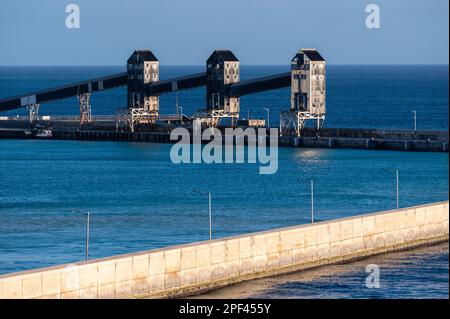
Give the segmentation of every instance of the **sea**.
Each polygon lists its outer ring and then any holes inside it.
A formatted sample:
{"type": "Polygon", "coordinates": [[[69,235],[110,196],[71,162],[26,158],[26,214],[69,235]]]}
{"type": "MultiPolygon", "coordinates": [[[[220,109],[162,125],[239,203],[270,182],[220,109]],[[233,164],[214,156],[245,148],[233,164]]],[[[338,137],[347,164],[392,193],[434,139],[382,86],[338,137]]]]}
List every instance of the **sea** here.
{"type": "MultiPolygon", "coordinates": [[[[318,221],[396,208],[396,170],[399,170],[399,206],[403,207],[447,200],[449,192],[449,153],[432,153],[368,150],[278,148],[278,172],[272,175],[259,175],[259,164],[174,164],[170,159],[171,145],[146,143],[38,140],[0,140],[0,274],[83,260],[85,256],[85,213],[90,212],[89,259],[209,239],[208,192],[212,200],[212,237],[216,238],[310,222],[310,181],[314,181],[314,216],[318,221]]],[[[418,130],[448,130],[448,65],[328,65],[327,70],[327,115],[324,125],[331,128],[413,129],[416,110],[418,130]]],[[[125,71],[125,66],[54,66],[50,67],[0,67],[0,98],[125,71]]],[[[397,269],[396,284],[401,286],[403,296],[448,298],[448,245],[442,249],[422,253],[419,259],[424,265],[441,261],[442,267],[428,267],[425,278],[411,282],[409,278],[418,276],[420,267],[405,267],[400,263],[392,263],[397,269]]],[[[241,114],[245,117],[264,119],[267,115],[265,108],[270,108],[270,125],[278,126],[280,112],[289,109],[289,88],[241,97],[241,114]]],[[[325,274],[296,286],[276,285],[277,289],[257,292],[259,297],[288,297],[340,298],[343,292],[327,287],[325,274]]],[[[113,114],[126,104],[126,88],[119,88],[94,94],[91,99],[93,115],[113,114]]],[[[179,104],[186,115],[205,107],[205,89],[200,88],[178,93],[179,104]]],[[[41,105],[40,115],[79,115],[78,100],[71,98],[41,105]]],[[[289,71],[289,66],[241,66],[241,80],[289,71]]],[[[161,79],[203,71],[205,66],[162,66],[160,70],[161,79]]],[[[160,111],[164,114],[176,114],[175,93],[160,97],[160,111]]],[[[335,275],[337,283],[354,280],[357,273],[350,270],[335,275]]],[[[373,298],[373,290],[365,289],[358,296],[344,295],[349,297],[373,298]]],[[[14,110],[0,114],[4,116],[26,115],[26,110],[14,110]]],[[[407,263],[416,263],[418,257],[414,254],[401,259],[407,263]]]]}

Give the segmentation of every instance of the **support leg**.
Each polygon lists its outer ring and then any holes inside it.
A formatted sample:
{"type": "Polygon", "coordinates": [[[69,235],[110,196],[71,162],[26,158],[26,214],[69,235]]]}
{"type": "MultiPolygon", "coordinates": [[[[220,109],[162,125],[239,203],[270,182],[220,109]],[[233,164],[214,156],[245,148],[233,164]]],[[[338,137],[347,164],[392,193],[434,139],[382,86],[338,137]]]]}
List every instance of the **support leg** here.
{"type": "Polygon", "coordinates": [[[77,95],[79,99],[80,105],[80,125],[91,122],[91,112],[90,97],[90,93],[85,93],[77,95]]]}
{"type": "Polygon", "coordinates": [[[36,121],[38,121],[39,117],[39,104],[30,104],[32,105],[27,105],[27,109],[29,112],[29,119],[30,123],[32,123],[36,121]]]}

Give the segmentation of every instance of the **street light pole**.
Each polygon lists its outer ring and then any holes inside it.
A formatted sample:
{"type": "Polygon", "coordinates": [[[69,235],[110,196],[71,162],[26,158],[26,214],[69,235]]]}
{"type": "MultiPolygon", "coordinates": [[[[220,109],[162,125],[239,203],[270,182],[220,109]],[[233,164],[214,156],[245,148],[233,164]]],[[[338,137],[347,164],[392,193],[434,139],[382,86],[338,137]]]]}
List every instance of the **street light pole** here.
{"type": "Polygon", "coordinates": [[[396,176],[395,178],[396,196],[396,207],[398,210],[399,206],[399,170],[397,169],[391,169],[387,168],[389,169],[383,169],[386,171],[391,172],[395,172],[396,176]]]}
{"type": "Polygon", "coordinates": [[[197,190],[193,190],[192,192],[204,195],[208,194],[208,204],[209,230],[209,240],[212,240],[212,207],[211,192],[208,192],[208,193],[197,190]]]}
{"type": "Polygon", "coordinates": [[[85,253],[85,259],[88,260],[89,256],[89,248],[90,230],[90,212],[88,211],[87,213],[83,213],[77,210],[73,210],[70,212],[74,213],[78,213],[79,214],[87,217],[86,220],[86,234],[85,253]]]}
{"type": "Polygon", "coordinates": [[[396,206],[398,210],[399,207],[399,170],[396,170],[396,206]]]}
{"type": "Polygon", "coordinates": [[[314,223],[314,183],[312,179],[311,182],[311,223],[314,223]]]}
{"type": "Polygon", "coordinates": [[[267,127],[270,128],[270,109],[268,108],[262,108],[265,109],[267,112],[267,127]]]}
{"type": "Polygon", "coordinates": [[[179,102],[178,93],[176,93],[176,110],[179,117],[180,123],[180,127],[183,123],[183,113],[182,111],[183,107],[179,106],[179,102]]]}
{"type": "Polygon", "coordinates": [[[89,246],[90,228],[90,213],[88,210],[87,214],[86,231],[86,260],[88,260],[89,256],[89,246]]]}
{"type": "Polygon", "coordinates": [[[208,193],[209,207],[209,239],[212,240],[212,215],[211,198],[211,192],[208,193]]]}
{"type": "Polygon", "coordinates": [[[411,111],[413,112],[414,116],[414,131],[416,134],[417,128],[417,114],[416,110],[411,111]]]}

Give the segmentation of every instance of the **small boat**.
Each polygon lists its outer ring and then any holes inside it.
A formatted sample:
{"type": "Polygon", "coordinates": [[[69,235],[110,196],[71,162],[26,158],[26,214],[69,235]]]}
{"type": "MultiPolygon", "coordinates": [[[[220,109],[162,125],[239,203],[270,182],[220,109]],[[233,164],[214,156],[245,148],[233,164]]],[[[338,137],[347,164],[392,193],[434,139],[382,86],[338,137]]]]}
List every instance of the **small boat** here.
{"type": "Polygon", "coordinates": [[[40,130],[35,133],[34,135],[35,137],[44,138],[48,138],[52,137],[52,131],[47,129],[43,129],[45,130],[40,130]]]}

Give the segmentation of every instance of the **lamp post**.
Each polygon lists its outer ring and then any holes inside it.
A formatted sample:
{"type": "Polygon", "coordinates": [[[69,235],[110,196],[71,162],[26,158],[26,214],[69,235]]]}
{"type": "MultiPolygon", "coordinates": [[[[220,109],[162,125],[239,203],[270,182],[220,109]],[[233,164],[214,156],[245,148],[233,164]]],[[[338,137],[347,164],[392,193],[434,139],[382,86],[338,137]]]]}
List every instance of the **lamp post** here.
{"type": "Polygon", "coordinates": [[[314,223],[314,183],[312,179],[311,182],[311,223],[314,223]]]}
{"type": "Polygon", "coordinates": [[[193,192],[204,195],[208,194],[208,204],[209,230],[209,240],[212,240],[212,201],[211,192],[208,192],[208,193],[197,190],[193,190],[193,192]]]}
{"type": "Polygon", "coordinates": [[[396,173],[396,206],[398,210],[399,207],[399,171],[397,168],[396,173]]]}
{"type": "Polygon", "coordinates": [[[176,104],[176,111],[179,117],[180,123],[181,126],[182,124],[182,107],[179,106],[179,102],[178,93],[177,91],[175,96],[176,102],[175,100],[176,104]]]}
{"type": "Polygon", "coordinates": [[[77,210],[73,210],[70,212],[75,213],[77,213],[81,215],[83,215],[87,217],[86,222],[86,236],[85,253],[85,259],[88,260],[89,256],[89,247],[90,229],[90,212],[84,213],[77,210]]]}
{"type": "Polygon", "coordinates": [[[267,111],[267,126],[270,130],[270,109],[268,108],[262,108],[267,111]]]}
{"type": "Polygon", "coordinates": [[[211,194],[212,193],[208,192],[209,214],[209,239],[212,240],[212,216],[211,199],[211,194]]]}
{"type": "Polygon", "coordinates": [[[412,110],[413,115],[414,119],[414,133],[416,133],[417,129],[417,114],[416,110],[412,110]]]}
{"type": "Polygon", "coordinates": [[[183,121],[183,111],[182,113],[183,107],[179,106],[180,114],[180,125],[182,125],[183,121]]]}
{"type": "Polygon", "coordinates": [[[397,168],[396,170],[392,169],[383,169],[390,172],[394,172],[395,170],[396,178],[396,182],[395,180],[396,188],[396,207],[398,210],[399,206],[399,171],[397,168]]]}

